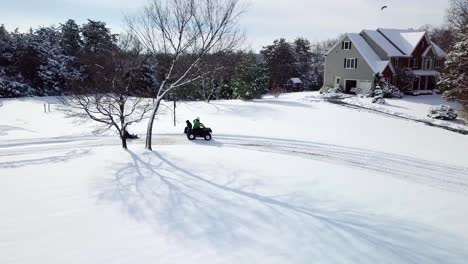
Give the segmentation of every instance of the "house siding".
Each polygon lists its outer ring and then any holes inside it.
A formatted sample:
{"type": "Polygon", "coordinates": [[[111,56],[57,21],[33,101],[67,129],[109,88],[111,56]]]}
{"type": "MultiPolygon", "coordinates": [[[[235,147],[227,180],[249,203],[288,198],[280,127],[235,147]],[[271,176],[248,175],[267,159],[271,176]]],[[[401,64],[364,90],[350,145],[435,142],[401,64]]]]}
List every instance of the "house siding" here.
{"type": "MultiPolygon", "coordinates": [[[[345,88],[345,80],[364,80],[373,81],[374,77],[374,73],[373,71],[359,52],[353,43],[351,50],[342,50],[341,42],[325,57],[325,75],[324,86],[331,87],[335,87],[335,77],[340,77],[340,85],[345,88]],[[344,58],[357,58],[358,62],[357,69],[344,69],[344,58]]],[[[345,37],[342,41],[350,41],[349,37],[345,37]]]]}
{"type": "MultiPolygon", "coordinates": [[[[426,39],[427,38],[423,38],[416,48],[413,52],[411,56],[412,59],[416,59],[418,60],[418,66],[417,68],[413,68],[411,64],[411,68],[420,70],[424,67],[422,54],[424,53],[427,48],[428,48],[429,44],[426,39]]],[[[432,55],[432,52],[431,53],[432,55]]]]}

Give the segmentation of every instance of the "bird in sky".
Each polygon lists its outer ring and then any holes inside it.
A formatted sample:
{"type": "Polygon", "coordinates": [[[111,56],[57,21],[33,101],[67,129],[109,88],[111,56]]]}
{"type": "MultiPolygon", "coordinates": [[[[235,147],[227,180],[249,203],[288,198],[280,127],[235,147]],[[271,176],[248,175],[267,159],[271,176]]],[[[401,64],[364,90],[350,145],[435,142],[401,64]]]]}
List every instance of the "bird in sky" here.
{"type": "Polygon", "coordinates": [[[386,5],[382,7],[381,10],[382,12],[385,8],[386,9],[389,7],[386,5]]]}

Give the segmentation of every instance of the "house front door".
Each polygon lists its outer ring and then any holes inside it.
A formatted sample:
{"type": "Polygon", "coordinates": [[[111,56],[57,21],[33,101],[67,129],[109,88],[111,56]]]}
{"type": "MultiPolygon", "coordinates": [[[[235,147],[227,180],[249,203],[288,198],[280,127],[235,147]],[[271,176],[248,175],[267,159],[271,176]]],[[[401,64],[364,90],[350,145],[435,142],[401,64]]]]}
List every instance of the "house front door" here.
{"type": "Polygon", "coordinates": [[[335,86],[333,87],[338,88],[340,86],[341,78],[339,77],[335,77],[335,86]]]}
{"type": "Polygon", "coordinates": [[[426,76],[422,76],[424,77],[421,77],[420,87],[419,90],[426,90],[427,88],[427,81],[428,77],[426,76]]]}

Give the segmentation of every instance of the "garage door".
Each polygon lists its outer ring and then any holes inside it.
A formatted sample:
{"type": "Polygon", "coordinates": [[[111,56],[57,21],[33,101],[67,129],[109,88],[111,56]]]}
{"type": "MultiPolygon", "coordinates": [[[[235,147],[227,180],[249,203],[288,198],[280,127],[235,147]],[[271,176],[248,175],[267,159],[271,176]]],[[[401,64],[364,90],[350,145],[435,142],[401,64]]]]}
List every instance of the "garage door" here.
{"type": "Polygon", "coordinates": [[[358,87],[361,94],[368,94],[370,91],[372,87],[372,81],[366,80],[361,80],[359,81],[358,82],[358,87]]]}

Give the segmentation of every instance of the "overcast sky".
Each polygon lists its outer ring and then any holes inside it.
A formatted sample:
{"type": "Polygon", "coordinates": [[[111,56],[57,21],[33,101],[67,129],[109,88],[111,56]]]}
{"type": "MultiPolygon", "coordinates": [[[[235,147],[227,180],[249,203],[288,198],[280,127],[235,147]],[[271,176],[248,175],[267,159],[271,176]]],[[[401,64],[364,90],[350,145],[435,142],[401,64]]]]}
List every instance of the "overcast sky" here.
{"type": "MultiPolygon", "coordinates": [[[[403,28],[417,28],[426,24],[438,25],[444,23],[444,13],[448,5],[448,0],[242,0],[248,5],[247,12],[242,19],[242,25],[247,35],[247,45],[257,51],[263,46],[271,43],[274,39],[282,37],[293,39],[299,36],[305,37],[312,41],[316,41],[335,37],[341,33],[350,32],[360,32],[363,28],[372,29],[380,27],[403,28]],[[388,9],[380,11],[382,5],[388,5],[388,9]]],[[[62,23],[70,18],[74,19],[79,23],[85,22],[87,18],[105,21],[112,30],[117,33],[123,28],[122,20],[123,14],[134,12],[146,2],[146,0],[0,0],[0,24],[5,24],[8,29],[18,28],[22,30],[43,25],[49,25],[62,23]]]]}

